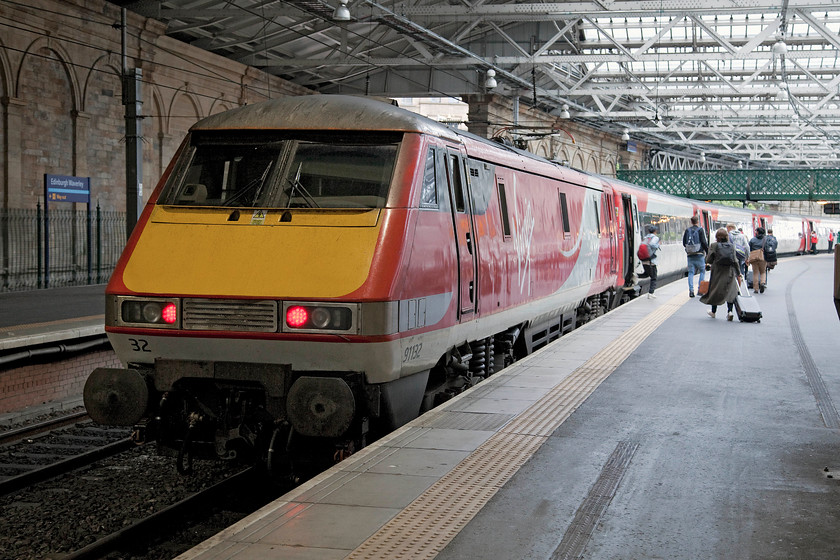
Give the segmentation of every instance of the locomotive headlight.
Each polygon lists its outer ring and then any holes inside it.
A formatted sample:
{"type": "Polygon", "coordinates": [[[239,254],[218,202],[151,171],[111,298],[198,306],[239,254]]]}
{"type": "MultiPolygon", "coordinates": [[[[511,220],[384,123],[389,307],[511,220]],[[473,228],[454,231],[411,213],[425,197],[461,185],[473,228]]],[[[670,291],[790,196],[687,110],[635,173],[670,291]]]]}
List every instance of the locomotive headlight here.
{"type": "MultiPolygon", "coordinates": [[[[310,319],[314,327],[321,329],[328,328],[330,327],[332,320],[332,314],[329,309],[322,307],[315,307],[312,311],[310,319]]],[[[339,309],[334,308],[334,309],[338,315],[339,309]]]]}
{"type": "Polygon", "coordinates": [[[173,328],[177,327],[179,315],[179,306],[177,300],[166,299],[130,298],[121,298],[119,309],[120,311],[119,323],[162,328],[173,328]]]}
{"type": "Polygon", "coordinates": [[[299,303],[287,303],[284,306],[285,323],[283,331],[288,332],[355,332],[357,328],[358,305],[352,305],[299,303]]]}

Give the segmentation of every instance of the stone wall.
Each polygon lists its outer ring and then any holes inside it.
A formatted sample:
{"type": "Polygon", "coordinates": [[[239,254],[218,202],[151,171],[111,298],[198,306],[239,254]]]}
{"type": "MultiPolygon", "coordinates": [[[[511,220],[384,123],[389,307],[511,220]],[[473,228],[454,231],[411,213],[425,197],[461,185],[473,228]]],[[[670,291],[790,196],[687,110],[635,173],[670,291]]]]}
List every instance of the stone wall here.
{"type": "Polygon", "coordinates": [[[574,168],[615,178],[617,166],[633,169],[642,169],[646,147],[639,142],[637,153],[626,152],[626,143],[620,140],[620,135],[600,131],[573,122],[567,119],[561,119],[519,103],[518,115],[515,115],[515,104],[512,99],[494,94],[465,96],[464,100],[469,103],[468,126],[470,132],[488,138],[500,136],[523,141],[525,149],[548,159],[564,162],[574,168]]]}
{"type": "MultiPolygon", "coordinates": [[[[124,121],[121,81],[122,59],[121,9],[101,0],[31,0],[25,3],[0,3],[0,100],[2,112],[0,127],[0,208],[33,208],[43,195],[44,173],[91,177],[91,199],[105,210],[126,210],[124,121]]],[[[189,127],[200,118],[234,107],[282,95],[312,93],[299,86],[166,37],[163,24],[126,11],[127,67],[142,70],[143,196],[148,198],[189,127]]]]}

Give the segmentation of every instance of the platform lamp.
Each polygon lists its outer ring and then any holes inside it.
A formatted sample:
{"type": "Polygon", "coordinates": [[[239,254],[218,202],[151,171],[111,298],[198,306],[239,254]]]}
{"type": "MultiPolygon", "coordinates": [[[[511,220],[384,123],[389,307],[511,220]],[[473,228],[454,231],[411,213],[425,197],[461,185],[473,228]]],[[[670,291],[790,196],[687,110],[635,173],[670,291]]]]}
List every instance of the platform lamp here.
{"type": "Polygon", "coordinates": [[[569,107],[567,104],[563,104],[561,108],[561,111],[559,115],[559,118],[564,119],[568,119],[570,118],[569,107]]]}
{"type": "Polygon", "coordinates": [[[333,13],[332,19],[335,21],[351,21],[351,15],[349,10],[347,6],[347,0],[339,0],[340,3],[333,13]]]}
{"type": "Polygon", "coordinates": [[[494,69],[487,69],[486,75],[486,79],[483,85],[488,89],[492,89],[498,86],[497,82],[495,78],[496,73],[494,69]]]}
{"type": "Polygon", "coordinates": [[[628,132],[625,128],[622,134],[621,139],[621,140],[626,142],[630,140],[630,137],[628,132]]]}

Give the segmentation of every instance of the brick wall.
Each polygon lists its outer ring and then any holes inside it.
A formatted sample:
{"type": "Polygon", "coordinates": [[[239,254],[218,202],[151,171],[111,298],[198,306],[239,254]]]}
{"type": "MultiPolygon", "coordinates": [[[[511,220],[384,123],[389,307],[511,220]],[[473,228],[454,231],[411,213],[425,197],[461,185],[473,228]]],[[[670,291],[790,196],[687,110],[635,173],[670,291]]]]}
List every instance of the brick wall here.
{"type": "Polygon", "coordinates": [[[73,397],[81,396],[85,382],[90,373],[98,367],[122,367],[115,353],[110,349],[86,352],[70,356],[64,359],[42,363],[27,364],[0,372],[0,414],[16,411],[54,401],[59,401],[73,397]]]}

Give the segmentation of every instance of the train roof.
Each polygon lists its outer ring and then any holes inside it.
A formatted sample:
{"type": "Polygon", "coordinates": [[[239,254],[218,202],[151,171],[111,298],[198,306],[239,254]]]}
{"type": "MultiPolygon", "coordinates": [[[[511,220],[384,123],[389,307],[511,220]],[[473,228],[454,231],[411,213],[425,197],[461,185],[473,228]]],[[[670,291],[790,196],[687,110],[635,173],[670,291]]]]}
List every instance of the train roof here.
{"type": "Polygon", "coordinates": [[[342,131],[369,130],[424,133],[459,141],[457,131],[431,119],[376,99],[343,95],[308,95],[283,97],[241,107],[213,115],[198,121],[190,130],[247,129],[309,130],[333,130],[342,131]]]}

